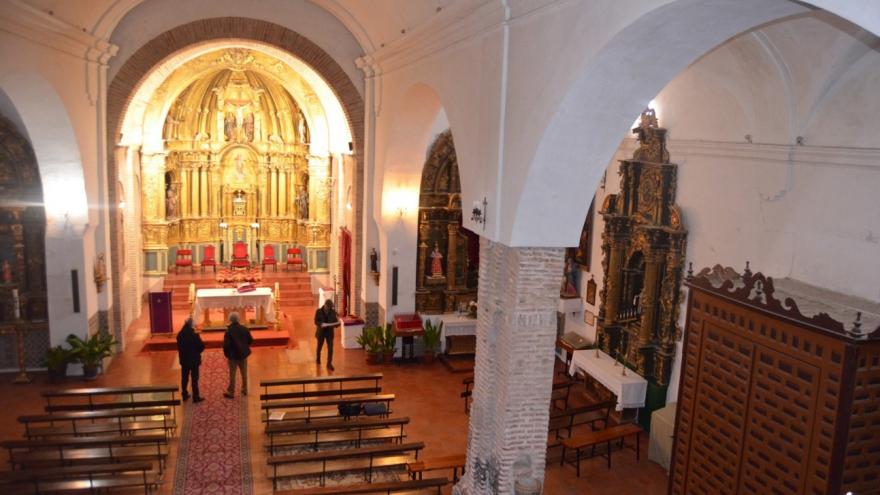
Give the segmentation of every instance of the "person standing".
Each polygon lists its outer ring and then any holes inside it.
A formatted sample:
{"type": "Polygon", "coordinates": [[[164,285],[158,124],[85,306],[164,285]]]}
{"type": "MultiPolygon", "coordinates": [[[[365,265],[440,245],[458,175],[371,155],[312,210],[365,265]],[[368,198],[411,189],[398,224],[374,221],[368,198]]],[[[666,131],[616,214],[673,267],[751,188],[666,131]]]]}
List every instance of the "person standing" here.
{"type": "Polygon", "coordinates": [[[332,363],[333,353],[334,327],[341,325],[334,307],[333,300],[327,299],[322,307],[316,311],[314,319],[316,330],[315,336],[318,341],[316,363],[321,364],[321,353],[325,340],[327,343],[328,350],[327,355],[327,368],[332,371],[334,368],[332,363]]]}
{"type": "Polygon", "coordinates": [[[251,352],[250,346],[253,341],[253,337],[248,329],[239,323],[239,317],[238,313],[234,312],[229,315],[230,323],[224,335],[223,347],[224,355],[228,359],[229,373],[229,384],[226,392],[224,392],[224,397],[229,398],[234,398],[234,394],[236,378],[236,370],[240,370],[242,380],[241,391],[242,395],[247,395],[248,386],[247,371],[247,358],[251,352]]]}
{"type": "Polygon", "coordinates": [[[176,338],[181,369],[182,393],[182,397],[185,402],[190,396],[187,390],[188,383],[190,376],[192,379],[192,392],[193,402],[197,403],[204,400],[199,391],[199,369],[201,362],[201,355],[205,348],[204,344],[199,335],[194,332],[192,317],[188,317],[176,338]]]}

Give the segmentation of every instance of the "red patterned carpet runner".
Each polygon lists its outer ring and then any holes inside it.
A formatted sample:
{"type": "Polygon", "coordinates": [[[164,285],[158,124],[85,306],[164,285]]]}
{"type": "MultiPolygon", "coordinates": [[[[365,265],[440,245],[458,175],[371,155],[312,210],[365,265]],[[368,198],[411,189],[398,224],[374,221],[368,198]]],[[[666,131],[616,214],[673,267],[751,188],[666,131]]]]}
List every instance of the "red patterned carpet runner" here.
{"type": "Polygon", "coordinates": [[[185,414],[179,446],[173,493],[177,495],[252,495],[252,477],[248,439],[247,400],[239,395],[237,387],[235,400],[225,399],[222,395],[228,385],[228,368],[221,350],[210,350],[203,353],[200,371],[200,391],[207,400],[194,405],[191,399],[184,406],[185,414]]]}

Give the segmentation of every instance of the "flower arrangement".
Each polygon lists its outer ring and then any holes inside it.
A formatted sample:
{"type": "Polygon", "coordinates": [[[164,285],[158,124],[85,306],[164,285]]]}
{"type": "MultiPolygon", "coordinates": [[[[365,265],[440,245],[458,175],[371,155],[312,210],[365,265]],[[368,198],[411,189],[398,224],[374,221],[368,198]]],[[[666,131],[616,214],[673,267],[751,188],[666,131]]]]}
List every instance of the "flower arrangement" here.
{"type": "Polygon", "coordinates": [[[467,304],[467,309],[468,317],[473,318],[477,318],[477,310],[478,306],[476,301],[472,300],[467,304]]]}

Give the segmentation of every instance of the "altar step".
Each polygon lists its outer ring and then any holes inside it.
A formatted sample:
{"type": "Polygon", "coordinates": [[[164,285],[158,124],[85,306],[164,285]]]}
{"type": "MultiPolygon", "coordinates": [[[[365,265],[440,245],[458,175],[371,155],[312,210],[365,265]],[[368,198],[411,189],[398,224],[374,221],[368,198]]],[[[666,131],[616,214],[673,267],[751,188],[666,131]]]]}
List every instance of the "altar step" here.
{"type": "MultiPolygon", "coordinates": [[[[250,333],[254,339],[252,347],[288,346],[289,340],[289,334],[287,331],[265,330],[255,330],[250,333]]],[[[170,335],[168,336],[153,336],[147,339],[144,344],[143,351],[149,352],[158,351],[177,351],[176,335],[170,335]]],[[[224,332],[206,332],[200,334],[202,340],[207,348],[222,348],[224,332]]]]}

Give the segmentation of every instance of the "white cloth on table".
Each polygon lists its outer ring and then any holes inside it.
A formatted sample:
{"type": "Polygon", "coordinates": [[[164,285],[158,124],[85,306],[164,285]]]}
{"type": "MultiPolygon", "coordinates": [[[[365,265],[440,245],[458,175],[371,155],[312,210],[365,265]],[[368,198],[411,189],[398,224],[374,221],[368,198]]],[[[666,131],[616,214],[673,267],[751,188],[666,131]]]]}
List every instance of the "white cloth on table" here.
{"type": "Polygon", "coordinates": [[[617,396],[617,403],[616,410],[620,411],[626,408],[644,408],[647,388],[647,381],[628,368],[625,377],[621,373],[622,369],[620,363],[615,366],[615,360],[603,352],[599,351],[599,355],[597,359],[595,349],[573,351],[569,374],[574,375],[579,369],[591,376],[617,396]]]}
{"type": "Polygon", "coordinates": [[[274,322],[275,317],[274,304],[274,297],[271,288],[263,287],[250,292],[238,293],[235,288],[201,289],[197,290],[193,311],[193,317],[200,322],[204,310],[211,309],[230,309],[246,307],[254,307],[257,311],[257,315],[262,310],[267,322],[274,322]]]}

